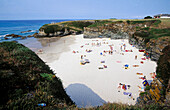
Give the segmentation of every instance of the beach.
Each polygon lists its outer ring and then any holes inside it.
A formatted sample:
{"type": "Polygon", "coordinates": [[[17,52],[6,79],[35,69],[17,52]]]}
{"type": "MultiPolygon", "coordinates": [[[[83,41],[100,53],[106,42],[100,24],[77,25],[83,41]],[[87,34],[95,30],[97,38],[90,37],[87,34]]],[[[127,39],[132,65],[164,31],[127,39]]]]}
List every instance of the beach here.
{"type": "MultiPolygon", "coordinates": [[[[140,92],[143,91],[143,86],[142,82],[144,81],[143,77],[145,76],[149,84],[153,79],[150,73],[156,72],[156,62],[152,61],[149,59],[145,59],[144,52],[139,52],[139,50],[132,45],[129,44],[127,39],[112,40],[108,38],[104,38],[86,39],[83,38],[83,34],[79,35],[71,35],[59,38],[39,38],[39,41],[46,43],[39,50],[35,50],[37,54],[46,64],[50,66],[50,67],[56,74],[56,76],[60,78],[67,93],[67,87],[72,84],[81,84],[85,85],[89,88],[95,93],[102,99],[106,102],[116,102],[126,104],[130,104],[134,105],[136,102],[140,92]],[[89,63],[85,63],[85,59],[87,59],[89,63]],[[122,86],[126,86],[125,88],[122,86]],[[140,73],[142,74],[135,74],[140,73]]],[[[75,103],[76,101],[72,95],[71,97],[71,93],[68,93],[75,103]]]]}

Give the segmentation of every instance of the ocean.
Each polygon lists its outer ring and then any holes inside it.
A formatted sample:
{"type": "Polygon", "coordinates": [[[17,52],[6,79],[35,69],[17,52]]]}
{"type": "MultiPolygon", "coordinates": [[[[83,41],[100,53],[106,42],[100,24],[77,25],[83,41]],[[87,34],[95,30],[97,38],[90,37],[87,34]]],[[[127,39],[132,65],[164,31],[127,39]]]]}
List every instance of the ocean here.
{"type": "Polygon", "coordinates": [[[38,32],[39,28],[45,24],[54,23],[65,21],[69,21],[71,20],[66,20],[62,19],[64,20],[0,20],[0,42],[6,41],[19,40],[21,39],[19,38],[15,38],[9,37],[9,39],[8,40],[4,39],[5,35],[11,34],[15,34],[25,36],[32,35],[36,32],[38,32]],[[27,31],[29,30],[29,32],[25,32],[27,31]]]}

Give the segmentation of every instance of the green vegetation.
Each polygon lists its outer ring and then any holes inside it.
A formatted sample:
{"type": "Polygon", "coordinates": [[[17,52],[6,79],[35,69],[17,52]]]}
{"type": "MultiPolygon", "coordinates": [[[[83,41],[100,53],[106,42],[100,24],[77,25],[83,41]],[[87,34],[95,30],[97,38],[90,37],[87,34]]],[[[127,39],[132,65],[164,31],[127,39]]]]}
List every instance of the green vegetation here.
{"type": "Polygon", "coordinates": [[[42,77],[47,79],[48,80],[52,80],[53,76],[54,77],[56,76],[52,74],[42,73],[39,75],[42,76],[42,77]]]}
{"type": "Polygon", "coordinates": [[[158,26],[161,22],[161,20],[156,20],[153,24],[153,25],[158,26]]]}
{"type": "Polygon", "coordinates": [[[53,108],[57,108],[59,103],[61,103],[74,104],[71,100],[67,95],[64,89],[63,88],[62,83],[59,78],[55,77],[55,76],[52,70],[33,52],[28,48],[20,44],[13,42],[4,42],[0,43],[0,87],[1,85],[0,92],[1,90],[0,99],[0,109],[21,109],[19,110],[28,109],[43,109],[37,105],[40,103],[45,103],[47,104],[46,109],[53,108]]]}
{"type": "Polygon", "coordinates": [[[44,27],[43,25],[44,32],[48,34],[50,33],[54,33],[58,31],[60,31],[64,32],[64,28],[58,25],[45,25],[44,27]]]}
{"type": "MultiPolygon", "coordinates": [[[[82,31],[84,27],[89,27],[87,26],[94,24],[92,22],[86,21],[74,21],[72,22],[68,22],[67,25],[68,27],[72,26],[70,27],[75,27],[81,29],[82,31]]],[[[66,23],[65,22],[65,24],[66,24],[66,23]]]]}
{"type": "Polygon", "coordinates": [[[170,62],[169,64],[170,56],[169,58],[170,54],[170,46],[169,45],[165,47],[162,52],[163,53],[160,57],[157,64],[158,65],[156,70],[157,74],[156,76],[159,78],[163,79],[165,87],[169,86],[168,85],[168,82],[170,78],[170,67],[169,69],[170,65],[170,62]]]}
{"type": "Polygon", "coordinates": [[[152,88],[150,86],[146,86],[145,91],[150,90],[152,88]]]}
{"type": "Polygon", "coordinates": [[[151,16],[148,16],[144,17],[144,19],[152,19],[152,17],[151,16]]]}
{"type": "Polygon", "coordinates": [[[102,105],[104,106],[95,107],[88,110],[167,110],[165,109],[169,108],[163,105],[157,104],[159,103],[154,103],[142,105],[133,105],[135,106],[131,105],[129,105],[114,103],[108,103],[106,104],[102,105]]]}
{"type": "Polygon", "coordinates": [[[71,107],[67,107],[63,110],[167,110],[168,108],[168,106],[166,105],[164,105],[156,103],[145,104],[139,105],[129,105],[118,103],[107,103],[101,106],[86,108],[79,108],[71,107]]]}
{"type": "Polygon", "coordinates": [[[170,28],[166,29],[168,28],[163,29],[159,29],[146,27],[147,28],[139,28],[135,29],[137,30],[135,33],[136,36],[139,36],[145,38],[145,43],[146,43],[151,39],[157,39],[161,37],[170,36],[170,28]]]}
{"type": "Polygon", "coordinates": [[[102,26],[109,23],[114,23],[112,21],[106,20],[95,20],[95,23],[91,25],[87,26],[89,27],[93,27],[102,26]]]}
{"type": "Polygon", "coordinates": [[[150,24],[154,23],[158,24],[162,22],[159,20],[127,20],[126,22],[129,24],[134,24],[147,23],[152,23],[150,24]]]}
{"type": "Polygon", "coordinates": [[[147,96],[147,92],[142,92],[141,91],[140,96],[142,96],[146,94],[147,96]]]}

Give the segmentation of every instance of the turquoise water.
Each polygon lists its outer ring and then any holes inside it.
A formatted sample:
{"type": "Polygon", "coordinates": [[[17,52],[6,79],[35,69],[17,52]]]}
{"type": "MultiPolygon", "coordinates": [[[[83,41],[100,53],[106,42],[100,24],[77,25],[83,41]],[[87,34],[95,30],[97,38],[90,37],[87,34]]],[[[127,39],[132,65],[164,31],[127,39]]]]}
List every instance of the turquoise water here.
{"type": "Polygon", "coordinates": [[[0,42],[5,41],[18,40],[21,38],[10,38],[7,40],[4,39],[5,35],[10,34],[15,34],[24,36],[33,35],[36,31],[37,33],[39,29],[42,25],[50,23],[54,22],[53,23],[65,21],[71,21],[69,20],[0,20],[0,42]],[[27,31],[30,30],[32,31],[30,32],[21,33],[21,32],[26,31],[27,31]]]}

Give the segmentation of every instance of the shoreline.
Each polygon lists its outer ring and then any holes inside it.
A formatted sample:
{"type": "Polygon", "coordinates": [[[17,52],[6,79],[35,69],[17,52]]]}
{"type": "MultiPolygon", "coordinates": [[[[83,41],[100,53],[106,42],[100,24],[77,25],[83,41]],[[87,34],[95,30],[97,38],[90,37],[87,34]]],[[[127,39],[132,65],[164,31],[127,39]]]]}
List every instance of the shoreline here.
{"type": "MultiPolygon", "coordinates": [[[[136,86],[142,86],[142,81],[136,73],[137,72],[142,72],[146,76],[148,80],[151,80],[150,75],[149,73],[157,71],[156,70],[156,63],[152,61],[144,61],[144,64],[140,66],[142,67],[136,68],[135,68],[131,65],[139,63],[140,62],[134,60],[135,56],[128,52],[123,55],[118,54],[113,54],[113,56],[106,55],[106,57],[101,57],[99,52],[101,52],[104,48],[108,49],[108,46],[102,47],[92,47],[88,45],[83,45],[88,42],[90,42],[91,43],[93,39],[83,39],[82,35],[69,35],[71,36],[62,37],[48,46],[42,48],[44,53],[38,55],[41,59],[49,65],[51,69],[55,71],[57,77],[58,77],[62,80],[64,87],[65,88],[66,88],[71,84],[83,84],[90,88],[91,89],[100,97],[105,101],[108,102],[128,103],[133,105],[136,103],[136,99],[139,95],[139,88],[136,86]],[[117,88],[119,83],[122,83],[131,85],[131,88],[129,90],[125,91],[121,90],[119,93],[117,88]],[[86,54],[89,59],[90,63],[86,65],[80,65],[80,59],[81,54],[86,54]],[[103,65],[100,62],[100,60],[105,60],[107,63],[108,68],[101,70],[98,69],[98,67],[103,65]],[[130,99],[125,95],[122,94],[125,92],[131,92],[133,96],[135,99],[135,101],[130,99]],[[92,49],[92,53],[86,53],[84,49],[79,47],[82,45],[88,49],[92,49]],[[129,63],[130,67],[128,70],[123,69],[123,65],[127,63],[129,63]],[[74,50],[78,50],[80,52],[77,54],[73,54],[72,51],[74,50]],[[122,60],[121,63],[116,63],[117,59],[122,60]],[[133,57],[132,60],[128,58],[133,57]],[[137,83],[138,85],[134,84],[137,83]]],[[[134,50],[132,54],[138,54],[140,59],[143,55],[137,51],[139,50],[134,47],[130,47],[127,40],[124,40],[127,46],[127,48],[131,48],[134,50]]],[[[123,42],[120,40],[112,40],[106,39],[110,43],[114,42],[115,48],[116,50],[120,50],[119,43],[123,42]]],[[[102,41],[102,39],[95,38],[97,39],[102,41]]],[[[72,95],[71,98],[73,98],[72,95]]]]}

